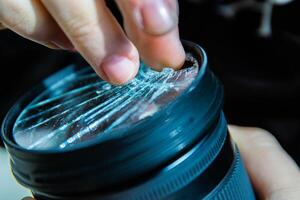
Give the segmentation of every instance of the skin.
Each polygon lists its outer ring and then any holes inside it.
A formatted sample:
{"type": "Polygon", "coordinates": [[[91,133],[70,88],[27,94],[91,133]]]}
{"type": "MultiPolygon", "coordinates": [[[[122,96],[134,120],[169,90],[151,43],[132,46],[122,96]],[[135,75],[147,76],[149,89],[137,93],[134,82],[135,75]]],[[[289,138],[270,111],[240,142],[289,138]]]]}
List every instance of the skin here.
{"type": "MultiPolygon", "coordinates": [[[[124,19],[124,32],[106,6],[104,0],[0,0],[0,29],[7,28],[24,37],[53,49],[76,50],[88,61],[99,76],[112,84],[124,84],[133,78],[138,70],[140,57],[155,70],[161,70],[165,65],[178,69],[184,64],[185,54],[179,39],[178,28],[178,6],[176,0],[116,0],[124,19]]],[[[298,166],[282,148],[273,136],[264,130],[256,128],[246,128],[231,126],[230,131],[233,139],[238,145],[254,188],[261,199],[274,200],[295,200],[300,198],[300,174],[298,166]]],[[[33,200],[29,196],[23,200],[33,200]]],[[[275,3],[285,3],[279,0],[275,3]]]]}
{"type": "Polygon", "coordinates": [[[237,143],[255,191],[257,192],[259,199],[268,200],[298,200],[300,196],[300,171],[298,166],[280,145],[274,136],[265,130],[259,128],[231,126],[229,128],[233,140],[237,143]]]}
{"type": "Polygon", "coordinates": [[[133,78],[137,73],[139,65],[139,59],[141,58],[154,69],[159,70],[166,66],[172,67],[178,69],[183,65],[185,58],[185,53],[179,39],[178,28],[178,6],[176,0],[116,0],[124,19],[124,25],[126,33],[122,29],[106,5],[104,0],[0,0],[0,29],[5,27],[24,37],[41,44],[54,49],[76,50],[85,58],[101,78],[113,84],[124,84],[133,78]]]}

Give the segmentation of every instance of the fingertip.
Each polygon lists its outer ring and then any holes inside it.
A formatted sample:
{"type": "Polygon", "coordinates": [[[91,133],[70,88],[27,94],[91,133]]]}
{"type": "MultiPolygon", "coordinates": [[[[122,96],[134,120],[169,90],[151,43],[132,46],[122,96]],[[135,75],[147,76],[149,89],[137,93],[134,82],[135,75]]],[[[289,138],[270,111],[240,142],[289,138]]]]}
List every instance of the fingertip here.
{"type": "Polygon", "coordinates": [[[241,153],[244,163],[257,194],[263,199],[277,199],[278,194],[289,194],[288,190],[293,189],[299,185],[299,168],[295,162],[280,145],[279,143],[273,135],[264,129],[252,127],[244,127],[234,126],[230,125],[229,128],[230,135],[237,144],[241,153]]]}
{"type": "Polygon", "coordinates": [[[279,147],[280,145],[274,136],[266,130],[256,127],[243,127],[232,125],[229,126],[229,131],[231,136],[236,143],[241,147],[239,148],[252,148],[253,146],[262,147],[267,147],[272,146],[279,147]]]}
{"type": "Polygon", "coordinates": [[[230,134],[231,138],[237,143],[239,143],[237,144],[241,143],[241,139],[242,141],[244,137],[242,136],[245,135],[247,132],[245,127],[242,127],[234,125],[229,125],[228,127],[230,134]]]}
{"type": "MultiPolygon", "coordinates": [[[[104,59],[101,65],[100,66],[101,71],[103,72],[104,78],[107,81],[113,84],[118,85],[124,84],[128,82],[133,79],[136,75],[138,70],[139,64],[134,62],[128,58],[124,56],[116,55],[111,55],[104,59]]],[[[102,73],[100,76],[102,77],[102,73]]]]}

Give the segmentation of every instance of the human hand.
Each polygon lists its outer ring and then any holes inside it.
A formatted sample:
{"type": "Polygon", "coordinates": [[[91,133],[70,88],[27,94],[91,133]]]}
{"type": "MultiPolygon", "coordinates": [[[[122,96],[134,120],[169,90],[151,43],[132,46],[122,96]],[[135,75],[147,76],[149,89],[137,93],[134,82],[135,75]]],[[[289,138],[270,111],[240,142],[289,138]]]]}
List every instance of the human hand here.
{"type": "Polygon", "coordinates": [[[125,83],[134,77],[137,73],[139,65],[139,55],[149,65],[158,70],[165,66],[169,66],[179,70],[185,59],[185,54],[179,38],[177,23],[178,23],[178,5],[176,0],[115,0],[124,18],[124,25],[128,38],[108,8],[106,7],[105,0],[45,0],[0,0],[0,25],[10,29],[15,32],[24,37],[51,48],[60,49],[72,50],[76,49],[90,64],[101,78],[114,84],[121,84],[125,83]]]}
{"type": "Polygon", "coordinates": [[[280,145],[273,135],[262,129],[245,127],[229,126],[230,133],[233,139],[237,144],[254,188],[254,189],[258,195],[259,199],[266,200],[300,200],[300,171],[298,166],[280,145]]]}

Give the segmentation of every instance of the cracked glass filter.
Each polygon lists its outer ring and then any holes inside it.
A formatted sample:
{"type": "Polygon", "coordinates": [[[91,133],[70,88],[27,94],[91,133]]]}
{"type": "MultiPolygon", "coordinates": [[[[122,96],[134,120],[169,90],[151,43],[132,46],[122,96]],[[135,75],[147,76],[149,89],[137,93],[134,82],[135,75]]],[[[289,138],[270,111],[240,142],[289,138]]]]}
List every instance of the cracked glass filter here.
{"type": "Polygon", "coordinates": [[[112,85],[100,79],[89,67],[68,75],[61,79],[39,95],[21,112],[15,123],[13,130],[13,135],[15,142],[23,148],[43,150],[52,149],[61,149],[70,147],[82,142],[90,140],[105,134],[109,134],[112,130],[121,129],[125,125],[127,127],[147,117],[151,116],[158,111],[166,104],[177,96],[191,84],[198,72],[198,66],[196,62],[193,58],[187,57],[190,62],[190,66],[178,71],[167,68],[160,72],[155,71],[142,63],[138,75],[132,81],[125,85],[119,86],[112,85]]]}

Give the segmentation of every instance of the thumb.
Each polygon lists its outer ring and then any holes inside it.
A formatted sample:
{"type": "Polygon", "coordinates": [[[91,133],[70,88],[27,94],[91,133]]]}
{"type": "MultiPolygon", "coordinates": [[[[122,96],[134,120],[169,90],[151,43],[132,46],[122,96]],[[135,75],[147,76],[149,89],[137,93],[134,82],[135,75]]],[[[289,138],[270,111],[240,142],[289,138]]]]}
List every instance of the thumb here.
{"type": "Polygon", "coordinates": [[[300,196],[300,173],[299,168],[289,155],[288,155],[273,136],[265,130],[257,128],[246,128],[234,126],[230,126],[229,128],[232,138],[237,144],[239,148],[247,170],[254,187],[254,188],[261,199],[276,200],[298,200],[300,196]]]}

